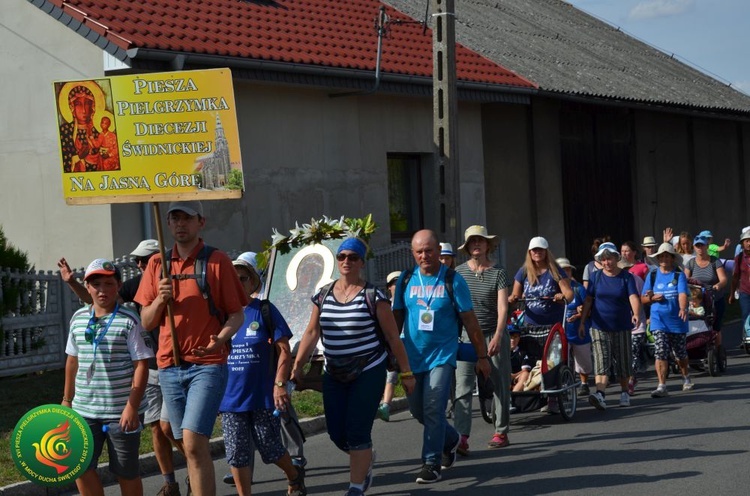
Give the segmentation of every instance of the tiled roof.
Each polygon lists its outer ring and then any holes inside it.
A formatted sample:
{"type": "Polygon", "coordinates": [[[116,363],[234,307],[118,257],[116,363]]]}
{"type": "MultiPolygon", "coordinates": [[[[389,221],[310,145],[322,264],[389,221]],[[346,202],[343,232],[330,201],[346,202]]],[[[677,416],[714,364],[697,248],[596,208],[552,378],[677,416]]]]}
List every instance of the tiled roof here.
{"type": "MultiPolygon", "coordinates": [[[[542,91],[647,103],[745,113],[750,112],[750,97],[605,23],[560,0],[461,0],[455,2],[457,18],[457,40],[465,46],[537,83],[542,91]]],[[[416,16],[423,15],[425,0],[384,0],[402,12],[416,16]]]]}
{"type": "MultiPolygon", "coordinates": [[[[151,0],[28,0],[45,10],[51,4],[122,50],[143,49],[226,57],[228,65],[235,58],[371,71],[375,71],[377,48],[376,18],[382,3],[377,0],[151,0]]],[[[432,33],[410,17],[387,5],[389,33],[383,42],[381,69],[383,73],[432,78],[432,33]]],[[[534,84],[463,46],[457,48],[457,77],[462,81],[495,85],[535,88],[534,84]]]]}

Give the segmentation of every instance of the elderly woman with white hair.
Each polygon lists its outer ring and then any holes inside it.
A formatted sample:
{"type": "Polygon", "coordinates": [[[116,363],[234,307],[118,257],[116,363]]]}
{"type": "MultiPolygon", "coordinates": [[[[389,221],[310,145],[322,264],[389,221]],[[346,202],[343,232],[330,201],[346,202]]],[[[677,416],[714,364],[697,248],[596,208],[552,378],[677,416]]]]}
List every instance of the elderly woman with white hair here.
{"type": "Polygon", "coordinates": [[[658,269],[647,275],[643,289],[641,300],[643,304],[651,305],[651,328],[655,341],[656,370],[659,382],[657,388],[651,393],[652,397],[668,397],[666,383],[670,351],[675,354],[684,379],[683,390],[688,391],[694,388],[689,376],[686,339],[689,328],[688,319],[688,288],[686,275],[676,266],[677,253],[671,243],[662,243],[653,257],[660,263],[658,269]]]}
{"type": "Polygon", "coordinates": [[[589,397],[589,401],[596,409],[603,410],[607,409],[605,397],[609,371],[615,361],[615,372],[621,387],[619,406],[630,406],[630,397],[628,393],[628,382],[631,375],[631,329],[639,324],[641,312],[641,306],[634,278],[630,273],[617,267],[620,255],[612,243],[603,243],[594,258],[603,267],[590,278],[583,307],[582,319],[579,328],[579,334],[584,336],[585,330],[583,322],[590,314],[591,320],[591,332],[595,374],[596,390],[589,397]]]}

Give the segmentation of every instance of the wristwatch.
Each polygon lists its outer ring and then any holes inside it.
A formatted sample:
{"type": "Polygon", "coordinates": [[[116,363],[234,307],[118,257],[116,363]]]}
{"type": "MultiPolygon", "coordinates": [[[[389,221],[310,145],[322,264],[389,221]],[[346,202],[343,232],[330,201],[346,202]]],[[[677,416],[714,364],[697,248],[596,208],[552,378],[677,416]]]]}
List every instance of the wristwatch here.
{"type": "Polygon", "coordinates": [[[273,384],[278,387],[283,388],[286,386],[286,382],[282,381],[277,381],[273,384]]]}

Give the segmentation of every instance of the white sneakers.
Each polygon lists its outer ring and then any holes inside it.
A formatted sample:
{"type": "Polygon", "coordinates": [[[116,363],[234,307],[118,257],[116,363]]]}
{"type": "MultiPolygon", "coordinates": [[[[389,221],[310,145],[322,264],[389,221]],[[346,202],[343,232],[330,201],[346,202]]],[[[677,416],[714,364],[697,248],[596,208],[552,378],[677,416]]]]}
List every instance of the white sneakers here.
{"type": "Polygon", "coordinates": [[[628,392],[627,391],[623,391],[620,396],[619,405],[621,407],[629,407],[630,405],[630,396],[628,392]]]}

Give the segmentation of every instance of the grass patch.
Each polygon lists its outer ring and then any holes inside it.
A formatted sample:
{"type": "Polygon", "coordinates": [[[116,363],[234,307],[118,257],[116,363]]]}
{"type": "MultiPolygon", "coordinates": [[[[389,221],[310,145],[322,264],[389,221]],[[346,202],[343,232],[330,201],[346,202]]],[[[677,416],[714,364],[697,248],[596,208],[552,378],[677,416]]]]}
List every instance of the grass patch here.
{"type": "MultiPolygon", "coordinates": [[[[3,407],[0,411],[0,487],[17,482],[26,480],[17,470],[10,456],[10,438],[17,422],[27,411],[36,406],[46,404],[60,404],[64,383],[64,369],[12,378],[0,378],[0,388],[3,392],[3,407]]],[[[322,393],[311,390],[294,391],[292,397],[293,404],[300,418],[316,417],[323,414],[322,393]]],[[[148,453],[154,451],[150,431],[147,426],[141,434],[140,454],[148,453]]],[[[222,436],[221,420],[217,418],[212,437],[222,436]]],[[[395,396],[399,397],[405,394],[401,384],[397,384],[395,396]]],[[[107,462],[108,458],[105,447],[99,462],[107,462]]]]}

